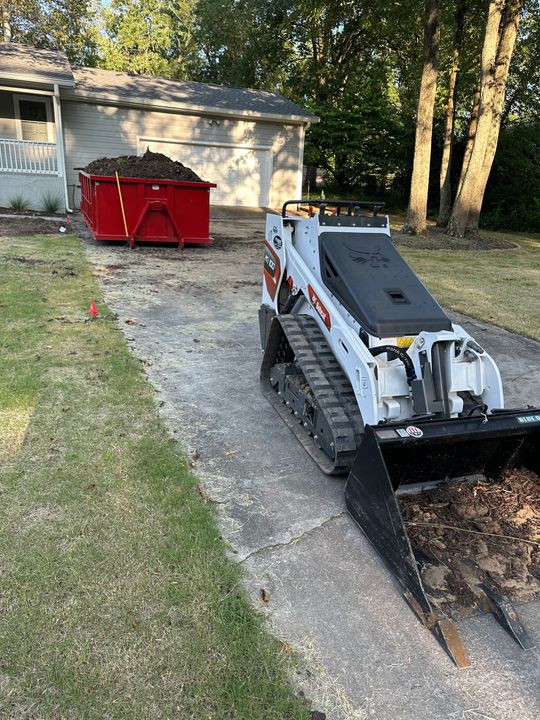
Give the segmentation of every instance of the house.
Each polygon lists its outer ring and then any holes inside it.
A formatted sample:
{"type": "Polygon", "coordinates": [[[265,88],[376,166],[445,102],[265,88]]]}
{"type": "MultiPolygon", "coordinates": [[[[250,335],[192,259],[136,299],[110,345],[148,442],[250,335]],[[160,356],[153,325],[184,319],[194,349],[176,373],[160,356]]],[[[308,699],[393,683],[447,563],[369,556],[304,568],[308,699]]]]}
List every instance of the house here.
{"type": "Polygon", "coordinates": [[[0,206],[8,206],[11,197],[21,195],[36,209],[42,208],[44,195],[58,196],[68,209],[78,208],[80,199],[78,170],[99,157],[142,153],[148,147],[180,161],[193,169],[204,179],[219,184],[212,194],[213,204],[241,206],[277,206],[285,200],[300,196],[305,128],[319,119],[279,94],[191,82],[176,81],[91,68],[71,66],[63,52],[35,48],[15,43],[0,43],[0,206]]]}

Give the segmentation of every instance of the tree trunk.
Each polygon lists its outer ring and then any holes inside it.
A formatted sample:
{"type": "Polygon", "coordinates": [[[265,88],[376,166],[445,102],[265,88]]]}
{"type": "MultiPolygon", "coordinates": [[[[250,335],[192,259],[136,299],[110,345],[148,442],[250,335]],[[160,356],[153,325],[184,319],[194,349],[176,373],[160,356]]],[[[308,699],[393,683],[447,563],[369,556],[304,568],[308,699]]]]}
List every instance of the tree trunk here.
{"type": "Polygon", "coordinates": [[[467,233],[472,234],[478,232],[481,209],[486,188],[496,152],[504,107],[507,82],[511,57],[514,49],[522,4],[522,0],[508,2],[501,30],[495,70],[495,88],[491,122],[487,145],[479,179],[479,188],[477,201],[470,211],[467,228],[467,233]]]}
{"type": "Polygon", "coordinates": [[[438,0],[426,0],[425,6],[424,59],[418,105],[414,160],[408,211],[404,231],[411,234],[424,234],[426,230],[427,208],[432,131],[438,67],[438,56],[440,36],[440,10],[438,0]]]}
{"type": "Polygon", "coordinates": [[[460,237],[477,232],[481,206],[496,147],[500,125],[500,119],[510,59],[515,41],[521,4],[521,0],[491,0],[488,12],[481,65],[481,93],[477,127],[469,162],[462,182],[460,191],[455,201],[448,227],[448,233],[460,237]]]}
{"type": "Polygon", "coordinates": [[[476,134],[478,122],[478,118],[480,103],[480,97],[481,93],[480,88],[480,84],[477,84],[474,91],[472,108],[470,120],[468,128],[467,137],[462,165],[456,196],[461,192],[462,184],[468,168],[476,134]]]}
{"type": "Polygon", "coordinates": [[[2,7],[2,16],[3,42],[10,42],[12,37],[11,24],[11,11],[8,2],[10,0],[3,0],[1,7],[2,7]]]}
{"type": "Polygon", "coordinates": [[[303,191],[307,193],[308,197],[311,194],[316,191],[317,187],[317,167],[314,165],[306,165],[306,175],[304,181],[303,187],[303,191]]]}
{"type": "Polygon", "coordinates": [[[456,93],[461,49],[463,40],[466,5],[465,0],[457,0],[455,16],[455,26],[452,56],[448,86],[448,98],[445,110],[445,125],[443,147],[440,174],[440,199],[439,212],[437,224],[441,227],[445,227],[449,221],[452,203],[451,175],[454,134],[456,93]]]}

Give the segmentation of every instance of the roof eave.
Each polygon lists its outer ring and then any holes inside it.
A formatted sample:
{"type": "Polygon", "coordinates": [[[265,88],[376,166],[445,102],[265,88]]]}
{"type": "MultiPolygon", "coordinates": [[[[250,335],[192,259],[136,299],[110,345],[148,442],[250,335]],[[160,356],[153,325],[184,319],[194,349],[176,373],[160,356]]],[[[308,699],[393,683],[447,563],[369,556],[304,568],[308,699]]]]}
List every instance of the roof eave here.
{"type": "Polygon", "coordinates": [[[63,79],[53,76],[29,74],[24,74],[11,73],[7,74],[0,74],[0,80],[3,82],[15,82],[39,85],[49,85],[54,86],[55,84],[60,87],[75,88],[76,84],[75,80],[69,80],[63,79]]]}
{"type": "Polygon", "coordinates": [[[198,113],[196,114],[225,117],[231,117],[250,120],[257,119],[300,125],[310,123],[317,123],[321,119],[317,116],[290,115],[271,113],[265,113],[254,111],[236,110],[192,104],[174,103],[164,104],[163,102],[148,99],[128,100],[121,96],[110,93],[97,93],[81,91],[75,87],[73,93],[62,93],[62,99],[85,102],[91,101],[97,104],[111,104],[135,108],[149,108],[162,110],[170,112],[175,111],[188,114],[198,113]]]}

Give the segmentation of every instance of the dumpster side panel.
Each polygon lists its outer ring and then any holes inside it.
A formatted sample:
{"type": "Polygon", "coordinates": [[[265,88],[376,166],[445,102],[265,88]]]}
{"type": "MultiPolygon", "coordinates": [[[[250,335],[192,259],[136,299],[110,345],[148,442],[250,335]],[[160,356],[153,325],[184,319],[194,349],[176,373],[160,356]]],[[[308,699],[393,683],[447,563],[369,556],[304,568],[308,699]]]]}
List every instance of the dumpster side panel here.
{"type": "Polygon", "coordinates": [[[131,245],[134,241],[151,242],[169,242],[181,245],[185,243],[210,243],[209,230],[210,206],[210,188],[216,186],[209,183],[197,183],[129,178],[120,178],[120,187],[128,231],[126,236],[117,182],[115,177],[90,176],[85,173],[80,173],[82,197],[81,206],[84,217],[96,240],[129,240],[131,245]]]}

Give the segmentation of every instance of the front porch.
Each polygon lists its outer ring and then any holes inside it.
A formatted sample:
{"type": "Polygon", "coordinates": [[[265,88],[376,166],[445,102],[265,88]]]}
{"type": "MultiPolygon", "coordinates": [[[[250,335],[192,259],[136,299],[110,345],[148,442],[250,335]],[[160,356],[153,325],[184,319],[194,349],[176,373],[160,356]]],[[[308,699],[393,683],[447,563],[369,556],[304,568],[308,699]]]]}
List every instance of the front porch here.
{"type": "Polygon", "coordinates": [[[17,86],[0,86],[0,206],[9,207],[15,199],[23,202],[30,209],[43,210],[47,199],[56,198],[61,209],[68,207],[65,177],[60,101],[57,87],[53,91],[17,86]]]}
{"type": "Polygon", "coordinates": [[[59,175],[57,146],[55,142],[41,141],[18,140],[0,137],[0,173],[11,173],[59,175]]]}

